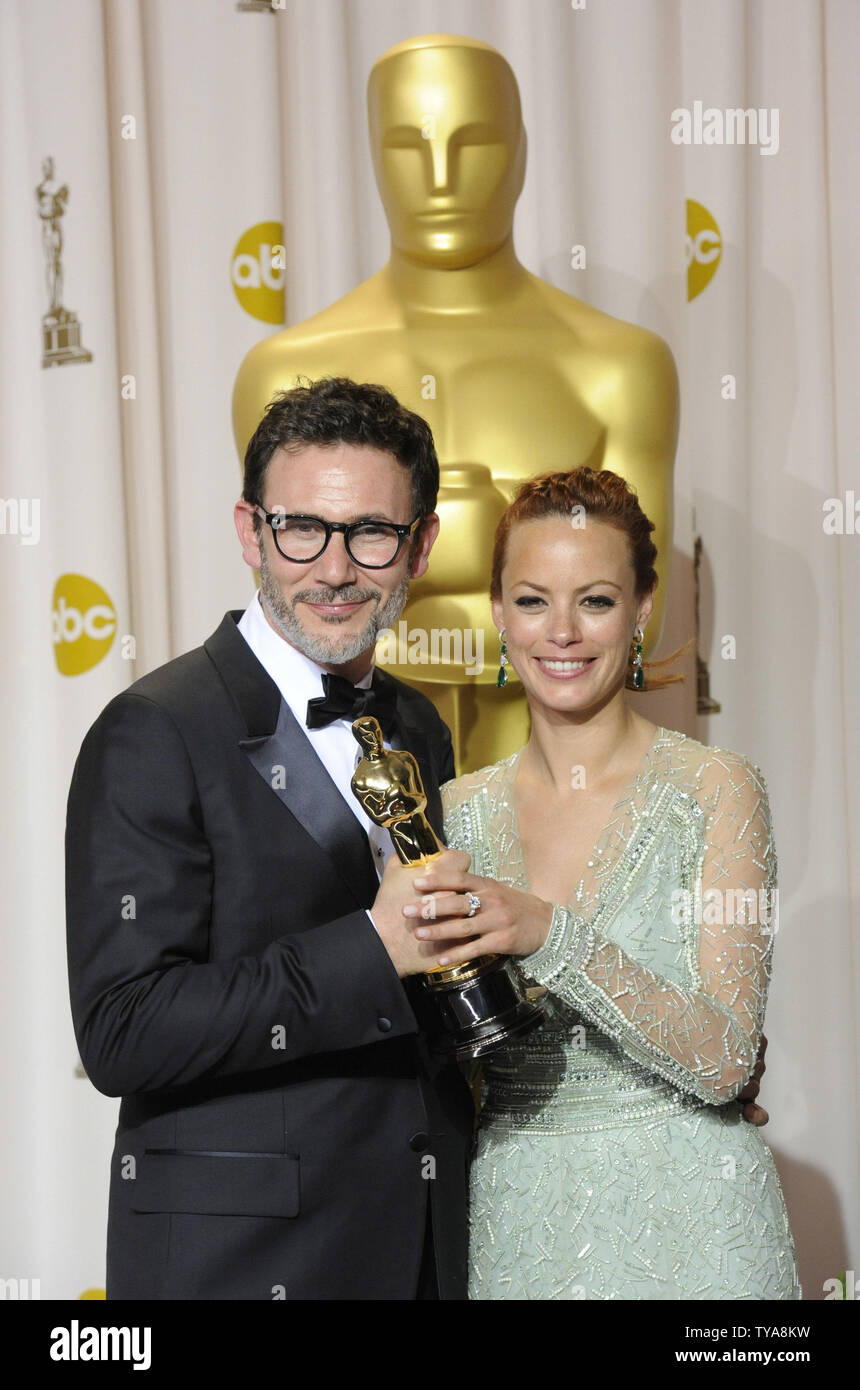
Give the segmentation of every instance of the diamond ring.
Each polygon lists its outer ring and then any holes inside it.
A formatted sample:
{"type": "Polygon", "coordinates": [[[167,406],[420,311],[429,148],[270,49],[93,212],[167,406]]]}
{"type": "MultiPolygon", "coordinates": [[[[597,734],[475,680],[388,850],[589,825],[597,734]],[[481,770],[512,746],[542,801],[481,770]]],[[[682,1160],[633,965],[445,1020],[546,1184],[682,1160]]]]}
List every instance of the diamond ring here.
{"type": "Polygon", "coordinates": [[[481,907],[481,900],[477,895],[471,892],[467,892],[466,897],[469,903],[469,910],[466,916],[470,918],[474,916],[481,907]]]}

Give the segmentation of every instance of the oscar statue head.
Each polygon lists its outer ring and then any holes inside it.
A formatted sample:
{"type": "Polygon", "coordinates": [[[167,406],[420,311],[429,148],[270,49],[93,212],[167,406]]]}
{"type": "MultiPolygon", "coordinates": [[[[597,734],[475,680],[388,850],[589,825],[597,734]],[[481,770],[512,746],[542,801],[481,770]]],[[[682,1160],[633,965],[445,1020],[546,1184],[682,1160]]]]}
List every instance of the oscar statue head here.
{"type": "Polygon", "coordinates": [[[380,757],[384,751],[383,737],[379,723],[374,716],[366,715],[360,717],[353,722],[352,727],[353,735],[359,743],[365,757],[380,757]]]}
{"type": "Polygon", "coordinates": [[[515,205],[524,184],[526,141],[516,80],[508,63],[496,49],[478,39],[446,34],[427,34],[407,40],[384,52],[371,70],[368,87],[370,139],[377,182],[391,231],[393,247],[418,263],[453,270],[473,265],[495,252],[511,237],[515,205]]]}

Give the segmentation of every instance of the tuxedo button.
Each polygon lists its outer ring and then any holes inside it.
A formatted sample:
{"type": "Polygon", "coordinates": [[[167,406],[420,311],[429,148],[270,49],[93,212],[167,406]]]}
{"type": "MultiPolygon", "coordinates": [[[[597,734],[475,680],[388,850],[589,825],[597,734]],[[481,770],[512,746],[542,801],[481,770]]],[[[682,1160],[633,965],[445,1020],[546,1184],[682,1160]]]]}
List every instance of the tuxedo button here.
{"type": "Polygon", "coordinates": [[[428,1149],[430,1142],[430,1136],[425,1132],[417,1132],[410,1138],[409,1142],[411,1149],[417,1152],[424,1152],[428,1149]]]}
{"type": "Polygon", "coordinates": [[[392,1027],[391,1020],[386,1017],[382,1016],[377,1019],[379,1031],[388,1032],[392,1027]]]}

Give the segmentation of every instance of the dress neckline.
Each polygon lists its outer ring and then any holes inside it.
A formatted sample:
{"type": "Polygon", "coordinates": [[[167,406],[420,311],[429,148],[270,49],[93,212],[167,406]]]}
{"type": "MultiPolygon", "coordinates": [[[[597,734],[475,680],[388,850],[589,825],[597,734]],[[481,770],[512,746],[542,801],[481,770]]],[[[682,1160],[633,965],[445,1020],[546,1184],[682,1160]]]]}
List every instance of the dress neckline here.
{"type": "MultiPolygon", "coordinates": [[[[650,773],[654,752],[669,732],[663,725],[658,727],[636,771],[621,790],[610,811],[609,818],[601,828],[587,859],[585,869],[596,870],[589,876],[584,872],[564,905],[572,910],[581,912],[583,906],[592,901],[593,894],[583,892],[586,881],[591,885],[596,881],[600,870],[613,865],[617,860],[617,854],[609,866],[605,866],[605,849],[603,844],[608,832],[616,825],[615,812],[632,801],[640,785],[650,773]]],[[[509,758],[506,772],[507,796],[513,834],[511,872],[526,892],[532,892],[526,866],[516,801],[515,783],[520,760],[525,749],[525,744],[509,758]]],[[[625,831],[625,840],[629,837],[625,831]]]]}

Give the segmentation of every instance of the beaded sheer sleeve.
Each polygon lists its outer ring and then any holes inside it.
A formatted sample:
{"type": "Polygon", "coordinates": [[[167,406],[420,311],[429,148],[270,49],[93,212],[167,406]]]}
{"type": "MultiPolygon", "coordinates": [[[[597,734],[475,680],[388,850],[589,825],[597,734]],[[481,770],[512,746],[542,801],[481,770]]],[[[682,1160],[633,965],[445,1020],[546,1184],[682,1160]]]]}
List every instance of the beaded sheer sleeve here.
{"type": "MultiPolygon", "coordinates": [[[[594,862],[602,879],[591,898],[555,907],[545,945],[519,962],[524,973],[615,1041],[630,1059],[708,1105],[722,1105],[737,1096],[754,1068],[762,1031],[772,953],[777,865],[766,785],[759,768],[741,755],[708,748],[697,766],[674,756],[672,779],[655,776],[656,755],[637,779],[613,826],[619,854],[610,853],[612,836],[597,842],[594,862]],[[677,944],[669,974],[653,967],[647,956],[666,962],[666,953],[653,950],[656,939],[677,944]],[[674,869],[671,898],[667,893],[667,869],[674,869]],[[636,941],[643,942],[642,958],[637,958],[636,941]]],[[[455,843],[463,843],[463,811],[483,795],[486,824],[500,825],[498,797],[509,797],[510,832],[517,841],[513,791],[513,760],[507,760],[501,778],[464,778],[445,789],[444,803],[455,843]]],[[[507,880],[527,889],[522,859],[507,880]]],[[[513,857],[497,841],[492,859],[513,857]]]]}

